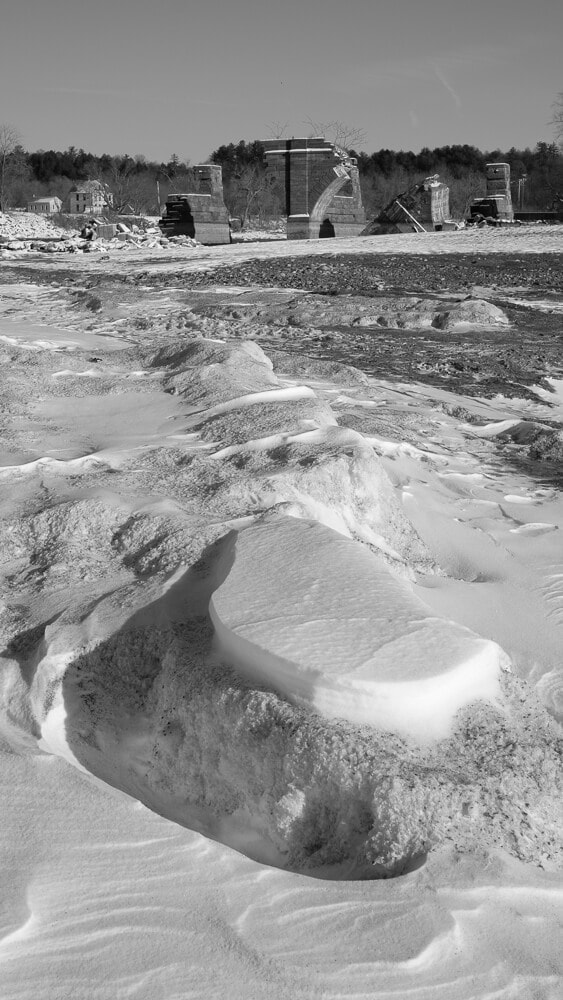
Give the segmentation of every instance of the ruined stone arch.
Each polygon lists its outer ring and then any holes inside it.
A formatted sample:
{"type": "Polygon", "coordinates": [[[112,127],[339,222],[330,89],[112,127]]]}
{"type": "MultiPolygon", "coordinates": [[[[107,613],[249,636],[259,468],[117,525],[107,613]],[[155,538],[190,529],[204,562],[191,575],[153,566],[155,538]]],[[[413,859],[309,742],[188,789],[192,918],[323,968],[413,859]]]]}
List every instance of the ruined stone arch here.
{"type": "Polygon", "coordinates": [[[310,219],[312,224],[321,224],[327,213],[331,203],[340,190],[351,180],[347,175],[342,177],[337,176],[324,190],[316,202],[310,214],[310,219]]]}

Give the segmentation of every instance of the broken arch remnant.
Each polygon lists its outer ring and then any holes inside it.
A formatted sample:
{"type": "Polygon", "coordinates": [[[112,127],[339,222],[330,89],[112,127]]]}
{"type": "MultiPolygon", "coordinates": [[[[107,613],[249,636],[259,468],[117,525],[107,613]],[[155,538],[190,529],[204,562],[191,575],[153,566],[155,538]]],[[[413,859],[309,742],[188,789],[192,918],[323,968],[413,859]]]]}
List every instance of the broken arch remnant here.
{"type": "Polygon", "coordinates": [[[267,169],[276,177],[279,196],[288,218],[287,239],[315,239],[335,236],[340,237],[359,235],[365,226],[366,220],[362,203],[358,169],[355,161],[346,152],[322,137],[263,140],[267,169]]]}

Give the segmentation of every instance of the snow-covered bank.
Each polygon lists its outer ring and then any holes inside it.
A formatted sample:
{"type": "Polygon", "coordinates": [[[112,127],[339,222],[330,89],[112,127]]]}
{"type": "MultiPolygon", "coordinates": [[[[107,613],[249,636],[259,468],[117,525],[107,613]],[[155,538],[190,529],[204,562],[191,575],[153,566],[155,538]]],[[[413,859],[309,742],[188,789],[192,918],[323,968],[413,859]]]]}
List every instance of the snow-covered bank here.
{"type": "Polygon", "coordinates": [[[399,879],[363,882],[320,881],[265,867],[160,817],[123,796],[95,787],[60,759],[1,756],[0,797],[3,804],[0,829],[2,922],[0,933],[0,971],[2,1000],[59,1000],[67,996],[91,1000],[192,998],[196,1000],[264,1000],[356,1000],[382,994],[394,1000],[434,1000],[441,995],[459,1000],[558,999],[560,983],[560,928],[563,894],[550,875],[501,855],[461,856],[449,848],[430,856],[425,865],[399,879]]]}
{"type": "MultiPolygon", "coordinates": [[[[561,495],[502,462],[496,439],[522,421],[554,419],[553,401],[464,399],[428,386],[375,381],[341,365],[275,351],[274,368],[257,346],[205,340],[186,332],[154,333],[122,323],[102,328],[91,315],[70,329],[47,330],[40,302],[33,328],[5,316],[2,329],[10,423],[3,435],[0,483],[3,524],[3,739],[14,752],[0,756],[5,803],[2,844],[4,917],[0,975],[6,1000],[33,996],[158,997],[310,998],[387,996],[461,1000],[556,1000],[561,969],[557,932],[562,895],[555,865],[560,847],[560,735],[563,572],[561,495]],[[441,684],[434,700],[448,726],[441,732],[401,731],[402,685],[419,682],[422,668],[453,668],[444,644],[427,657],[395,656],[393,726],[371,726],[307,704],[310,694],[331,685],[331,656],[348,685],[363,656],[362,646],[405,649],[431,622],[431,636],[458,636],[483,668],[476,690],[453,683],[461,704],[445,704],[441,684]],[[253,676],[246,647],[239,661],[231,638],[242,612],[259,670],[253,676]],[[271,672],[274,656],[290,663],[283,691],[271,672]],[[170,818],[235,847],[261,863],[177,825],[170,818]],[[123,789],[169,819],[151,813],[107,785],[123,789]],[[378,594],[377,615],[370,616],[369,590],[378,594]],[[401,871],[401,878],[374,882],[370,877],[401,871]],[[230,631],[218,643],[218,614],[230,631]],[[308,697],[296,697],[298,668],[308,697]],[[82,768],[102,778],[94,787],[82,768]]],[[[429,709],[415,699],[412,706],[420,721],[429,709]]]]}
{"type": "MultiPolygon", "coordinates": [[[[147,371],[157,374],[138,393],[80,400],[82,380],[74,381],[72,408],[66,396],[41,406],[59,424],[72,411],[74,441],[96,426],[97,448],[62,459],[49,455],[5,466],[1,474],[16,508],[7,519],[9,645],[4,677],[4,735],[20,745],[40,734],[39,748],[64,756],[167,816],[268,863],[314,874],[365,876],[402,871],[434,846],[451,840],[460,847],[501,846],[521,857],[550,866],[557,858],[556,735],[550,717],[509,671],[509,660],[495,643],[432,611],[411,589],[416,570],[438,586],[434,558],[408,520],[368,436],[339,426],[326,395],[275,374],[266,355],[256,345],[195,339],[153,351],[142,348],[147,371]],[[20,509],[37,475],[53,496],[40,511],[20,509]],[[23,592],[34,604],[22,613],[23,592]]],[[[54,343],[36,340],[37,349],[52,353],[54,343]]],[[[410,449],[407,460],[417,463],[424,453],[410,449]]]]}

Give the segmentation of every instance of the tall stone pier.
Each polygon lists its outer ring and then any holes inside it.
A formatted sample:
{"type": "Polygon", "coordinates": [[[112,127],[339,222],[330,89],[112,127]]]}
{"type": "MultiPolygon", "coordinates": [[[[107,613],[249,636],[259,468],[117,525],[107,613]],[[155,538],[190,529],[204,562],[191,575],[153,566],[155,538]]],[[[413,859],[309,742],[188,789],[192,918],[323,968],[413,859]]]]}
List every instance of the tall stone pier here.
{"type": "Polygon", "coordinates": [[[511,196],[510,177],[510,164],[502,162],[486,163],[486,176],[487,198],[495,201],[497,206],[497,217],[501,220],[507,222],[514,222],[514,214],[511,196]]]}
{"type": "Polygon", "coordinates": [[[179,235],[187,235],[206,245],[230,243],[229,215],[223,200],[222,167],[213,163],[193,166],[195,192],[169,194],[167,199],[165,213],[160,221],[159,225],[164,235],[170,236],[179,235]]]}
{"type": "Polygon", "coordinates": [[[277,191],[288,218],[287,239],[311,239],[359,235],[366,224],[356,161],[344,151],[322,137],[263,140],[267,167],[277,180],[277,191]]]}

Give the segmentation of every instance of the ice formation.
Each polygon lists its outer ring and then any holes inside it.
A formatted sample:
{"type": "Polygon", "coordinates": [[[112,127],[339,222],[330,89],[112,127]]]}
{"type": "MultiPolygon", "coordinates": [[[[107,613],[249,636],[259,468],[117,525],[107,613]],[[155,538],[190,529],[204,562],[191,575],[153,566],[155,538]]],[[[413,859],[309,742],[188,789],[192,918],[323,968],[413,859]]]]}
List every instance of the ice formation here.
{"type": "MultiPolygon", "coordinates": [[[[38,749],[56,754],[142,801],[159,813],[272,865],[329,877],[370,877],[402,871],[438,843],[502,845],[519,857],[550,864],[557,855],[553,796],[557,772],[551,719],[503,667],[507,661],[496,643],[423,602],[413,589],[417,571],[437,581],[435,560],[403,509],[418,477],[436,467],[438,488],[478,489],[476,478],[438,478],[448,460],[436,451],[339,426],[334,385],[281,375],[257,345],[191,338],[161,342],[147,338],[134,350],[117,337],[106,363],[96,362],[96,379],[84,379],[86,360],[79,336],[68,333],[64,372],[54,356],[41,433],[7,442],[2,480],[10,492],[4,508],[7,603],[0,734],[21,753],[38,749]],[[373,444],[395,465],[392,483],[373,444]]],[[[346,371],[348,391],[340,406],[376,410],[371,386],[346,371]]],[[[33,356],[53,351],[43,343],[33,356]]],[[[515,544],[535,535],[514,534],[515,544]]]]}
{"type": "Polygon", "coordinates": [[[423,741],[449,736],[456,711],[479,699],[499,702],[499,675],[504,656],[498,646],[447,620],[431,616],[421,600],[410,593],[366,547],[316,522],[275,516],[237,532],[223,558],[231,565],[225,579],[211,597],[210,613],[223,655],[252,681],[278,691],[292,703],[360,725],[367,724],[423,741]]]}

